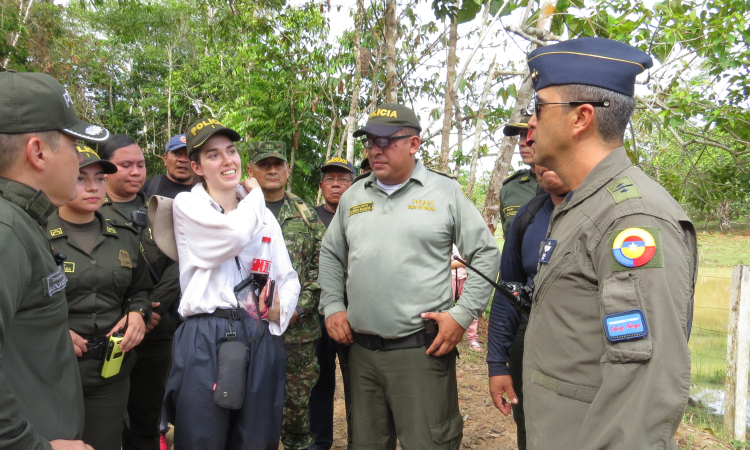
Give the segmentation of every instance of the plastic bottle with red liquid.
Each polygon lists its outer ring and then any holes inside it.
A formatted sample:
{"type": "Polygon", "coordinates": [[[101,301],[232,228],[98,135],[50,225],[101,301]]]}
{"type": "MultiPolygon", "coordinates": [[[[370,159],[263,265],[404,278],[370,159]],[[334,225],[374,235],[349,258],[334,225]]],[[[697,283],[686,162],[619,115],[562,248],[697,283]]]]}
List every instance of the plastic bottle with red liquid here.
{"type": "Polygon", "coordinates": [[[261,247],[259,254],[252,259],[250,270],[250,275],[255,285],[255,289],[254,291],[256,298],[259,297],[260,293],[265,286],[268,280],[271,264],[271,250],[270,245],[271,241],[271,237],[263,237],[261,247]]]}

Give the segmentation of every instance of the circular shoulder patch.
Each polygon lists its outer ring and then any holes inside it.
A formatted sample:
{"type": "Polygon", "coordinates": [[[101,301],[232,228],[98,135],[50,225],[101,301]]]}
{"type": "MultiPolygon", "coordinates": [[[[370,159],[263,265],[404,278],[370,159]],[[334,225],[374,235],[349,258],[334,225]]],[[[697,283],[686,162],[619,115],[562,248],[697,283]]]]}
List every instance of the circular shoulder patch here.
{"type": "Polygon", "coordinates": [[[639,267],[648,263],[655,255],[656,247],[655,241],[652,235],[646,230],[639,228],[630,228],[624,230],[617,235],[613,243],[613,253],[616,260],[625,267],[639,267]]]}

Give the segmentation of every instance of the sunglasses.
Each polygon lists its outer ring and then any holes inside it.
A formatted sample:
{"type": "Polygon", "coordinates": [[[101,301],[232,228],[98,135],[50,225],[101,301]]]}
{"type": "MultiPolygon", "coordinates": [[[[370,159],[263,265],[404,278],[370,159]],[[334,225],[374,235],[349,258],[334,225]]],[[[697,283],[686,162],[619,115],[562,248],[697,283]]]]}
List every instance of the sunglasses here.
{"type": "Polygon", "coordinates": [[[380,148],[385,148],[389,146],[392,142],[398,140],[412,137],[413,135],[403,135],[405,136],[387,137],[365,138],[362,141],[364,148],[372,148],[374,145],[380,148]]]}
{"type": "Polygon", "coordinates": [[[537,117],[538,118],[540,114],[542,105],[557,105],[580,106],[585,104],[589,104],[596,107],[610,107],[610,100],[594,101],[582,101],[560,102],[539,102],[536,92],[533,99],[532,104],[526,109],[533,110],[537,117]]]}

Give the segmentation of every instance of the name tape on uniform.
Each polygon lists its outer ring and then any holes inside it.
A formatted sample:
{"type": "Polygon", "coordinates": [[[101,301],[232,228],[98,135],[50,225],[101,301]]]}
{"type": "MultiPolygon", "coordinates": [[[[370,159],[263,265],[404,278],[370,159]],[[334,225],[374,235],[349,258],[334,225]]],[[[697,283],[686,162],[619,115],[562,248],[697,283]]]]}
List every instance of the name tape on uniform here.
{"type": "Polygon", "coordinates": [[[631,310],[604,316],[603,321],[605,334],[608,340],[612,342],[616,342],[643,338],[648,335],[648,328],[644,313],[640,310],[631,310]]]}
{"type": "Polygon", "coordinates": [[[365,212],[372,211],[374,207],[374,203],[372,202],[366,202],[368,203],[363,203],[355,205],[349,208],[349,218],[353,215],[365,212]]]}
{"type": "Polygon", "coordinates": [[[44,292],[47,297],[52,297],[56,293],[64,290],[67,284],[67,278],[64,272],[62,267],[58,266],[55,272],[48,276],[43,279],[44,292]]]}
{"type": "Polygon", "coordinates": [[[436,211],[433,201],[416,199],[413,199],[412,204],[408,205],[408,209],[417,210],[436,211]]]}

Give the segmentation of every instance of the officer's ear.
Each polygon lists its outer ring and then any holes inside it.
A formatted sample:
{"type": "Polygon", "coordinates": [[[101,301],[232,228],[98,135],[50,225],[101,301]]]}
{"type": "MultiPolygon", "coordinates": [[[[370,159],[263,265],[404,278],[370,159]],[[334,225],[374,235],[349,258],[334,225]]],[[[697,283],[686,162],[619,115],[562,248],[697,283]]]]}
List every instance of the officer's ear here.
{"type": "Polygon", "coordinates": [[[37,170],[43,171],[47,167],[48,158],[45,152],[47,150],[52,151],[52,148],[40,137],[36,135],[31,135],[23,145],[21,153],[33,167],[37,170]]]}
{"type": "Polygon", "coordinates": [[[246,170],[247,174],[249,177],[253,177],[253,172],[252,163],[248,163],[246,166],[246,170]]]}
{"type": "Polygon", "coordinates": [[[421,140],[419,136],[418,135],[414,135],[409,138],[410,145],[409,152],[412,156],[416,154],[421,144],[421,140]]]}

